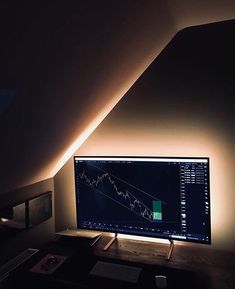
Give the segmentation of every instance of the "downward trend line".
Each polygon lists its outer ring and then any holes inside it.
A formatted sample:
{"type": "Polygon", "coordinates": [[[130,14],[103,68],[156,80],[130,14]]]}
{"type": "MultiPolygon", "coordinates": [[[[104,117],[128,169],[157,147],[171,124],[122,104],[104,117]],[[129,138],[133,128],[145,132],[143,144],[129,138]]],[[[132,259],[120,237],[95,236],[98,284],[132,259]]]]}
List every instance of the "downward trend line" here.
{"type": "MultiPolygon", "coordinates": [[[[99,190],[95,188],[93,188],[94,190],[110,199],[115,202],[122,206],[123,207],[138,215],[142,217],[150,222],[154,221],[152,219],[152,215],[149,215],[146,217],[145,214],[148,214],[147,210],[141,214],[140,214],[137,212],[131,209],[127,206],[118,201],[106,194],[99,190]]],[[[89,185],[84,182],[83,182],[86,186],[90,187],[89,185]]],[[[152,214],[152,212],[150,213],[152,214]]]]}
{"type": "Polygon", "coordinates": [[[100,171],[108,174],[118,180],[122,182],[123,183],[127,184],[128,186],[132,187],[137,190],[150,197],[155,200],[157,200],[161,202],[162,204],[166,204],[167,203],[163,201],[150,194],[143,190],[133,185],[118,177],[100,168],[90,164],[87,165],[89,166],[96,169],[100,171]]]}
{"type": "MultiPolygon", "coordinates": [[[[127,190],[124,192],[118,189],[118,188],[111,176],[106,172],[100,175],[99,175],[94,179],[90,179],[86,174],[84,170],[79,176],[82,181],[88,186],[100,192],[97,188],[105,179],[111,184],[113,188],[115,193],[122,198],[128,201],[130,210],[149,220],[150,221],[152,221],[153,217],[153,212],[138,199],[127,190]],[[138,211],[139,208],[140,214],[138,211]],[[133,198],[134,200],[131,199],[133,198]]],[[[118,201],[105,194],[102,191],[102,194],[107,196],[111,199],[115,200],[118,204],[119,203],[118,201]]],[[[122,204],[125,208],[129,206],[126,206],[122,204]]]]}

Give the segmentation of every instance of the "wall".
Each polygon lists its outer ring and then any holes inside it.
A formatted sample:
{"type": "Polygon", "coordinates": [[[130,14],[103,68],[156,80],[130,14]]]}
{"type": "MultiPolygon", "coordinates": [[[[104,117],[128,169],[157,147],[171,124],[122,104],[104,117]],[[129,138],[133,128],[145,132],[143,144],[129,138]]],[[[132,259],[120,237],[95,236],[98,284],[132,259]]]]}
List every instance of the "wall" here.
{"type": "MultiPolygon", "coordinates": [[[[231,36],[235,26],[233,21],[189,28],[181,31],[137,81],[101,124],[76,153],[80,155],[143,155],[174,156],[210,156],[212,214],[212,248],[216,248],[235,251],[235,230],[233,222],[233,209],[235,204],[233,164],[234,160],[234,102],[233,98],[235,85],[233,68],[235,63],[233,52],[235,48],[231,36]]],[[[56,215],[60,216],[56,221],[56,228],[75,227],[74,187],[73,170],[73,158],[69,161],[55,177],[56,203],[56,215]],[[66,213],[61,218],[59,210],[62,202],[66,208],[66,213]]]]}
{"type": "Polygon", "coordinates": [[[54,176],[63,165],[76,150],[75,148],[84,141],[125,93],[154,58],[155,54],[160,52],[170,40],[176,32],[173,20],[166,7],[164,0],[152,1],[138,1],[100,0],[98,1],[70,1],[66,3],[57,1],[48,1],[46,5],[19,2],[15,4],[13,11],[11,1],[0,1],[0,26],[3,30],[0,51],[0,102],[5,108],[0,110],[0,134],[4,137],[0,143],[0,194],[10,190],[37,182],[54,176]],[[13,162],[16,173],[12,173],[11,167],[13,162]],[[11,97],[12,101],[2,100],[11,97]]]}
{"type": "Polygon", "coordinates": [[[75,193],[73,163],[73,158],[71,158],[56,175],[54,178],[55,200],[54,198],[55,206],[55,231],[57,232],[68,228],[75,229],[76,227],[76,218],[75,197],[75,193]]]}
{"type": "MultiPolygon", "coordinates": [[[[12,201],[27,195],[40,193],[42,189],[41,185],[46,184],[46,190],[53,190],[52,179],[13,191],[11,190],[54,176],[71,153],[70,148],[79,135],[80,140],[76,145],[80,145],[98,125],[136,79],[158,54],[178,30],[186,26],[234,18],[234,0],[220,1],[184,1],[163,1],[104,1],[100,2],[89,1],[75,5],[71,4],[66,5],[53,1],[44,6],[32,4],[25,6],[19,2],[12,11],[11,1],[1,3],[4,9],[0,9],[3,32],[1,50],[1,98],[6,88],[12,98],[5,103],[0,115],[1,147],[1,174],[0,185],[1,201],[5,196],[4,192],[10,191],[4,200],[12,201]],[[13,162],[15,170],[11,171],[13,162]]],[[[211,78],[209,87],[202,80],[213,73],[207,69],[198,83],[192,81],[191,69],[185,70],[176,84],[173,80],[180,72],[168,65],[175,62],[175,55],[167,64],[163,62],[159,72],[156,76],[158,88],[156,92],[149,84],[142,90],[133,90],[125,95],[123,99],[76,153],[82,155],[126,155],[130,154],[143,155],[208,155],[211,159],[211,171],[213,247],[234,250],[233,208],[235,203],[233,189],[234,185],[232,167],[234,160],[234,117],[233,104],[229,97],[234,95],[231,70],[224,74],[223,85],[218,88],[218,78],[211,78]]],[[[56,204],[56,230],[75,226],[73,161],[71,158],[55,176],[56,204]]],[[[54,218],[10,241],[1,250],[1,261],[13,255],[28,246],[36,246],[50,237],[53,232],[54,218]],[[44,235],[43,239],[38,239],[42,232],[44,235]]],[[[224,44],[220,40],[216,45],[222,49],[214,54],[214,63],[227,53],[219,44],[224,44]]],[[[183,66],[181,62],[176,64],[175,68],[183,66]]],[[[194,59],[195,51],[191,51],[191,58],[194,59]]],[[[233,57],[229,67],[234,67],[233,57]]]]}
{"type": "Polygon", "coordinates": [[[136,80],[178,31],[184,27],[235,18],[235,0],[132,0],[122,1],[118,0],[80,1],[47,1],[46,5],[27,1],[14,1],[14,9],[11,1],[0,1],[0,25],[1,31],[0,64],[0,133],[3,137],[0,143],[0,193],[2,193],[49,178],[53,177],[84,141],[96,128],[136,80]],[[17,173],[12,173],[12,162],[17,173]]]}
{"type": "MultiPolygon", "coordinates": [[[[0,265],[4,264],[8,260],[14,257],[20,253],[24,250],[28,248],[39,248],[54,237],[54,204],[52,204],[53,212],[52,217],[36,226],[31,228],[27,230],[21,231],[5,240],[1,240],[0,245],[1,245],[0,252],[0,265]]],[[[35,197],[45,192],[52,191],[52,195],[54,200],[54,179],[49,179],[44,181],[12,191],[5,194],[0,194],[0,208],[5,208],[24,201],[35,197]]]]}

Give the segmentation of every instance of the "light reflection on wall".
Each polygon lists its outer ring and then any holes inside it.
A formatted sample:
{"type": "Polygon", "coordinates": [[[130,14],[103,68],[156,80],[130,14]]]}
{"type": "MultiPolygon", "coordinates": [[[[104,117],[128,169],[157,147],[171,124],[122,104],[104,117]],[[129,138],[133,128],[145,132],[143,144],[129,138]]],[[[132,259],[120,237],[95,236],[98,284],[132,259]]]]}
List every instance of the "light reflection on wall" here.
{"type": "MultiPolygon", "coordinates": [[[[115,106],[128,90],[131,86],[145,70],[148,66],[157,56],[173,37],[177,32],[186,27],[208,23],[230,19],[234,18],[235,14],[233,9],[235,2],[230,0],[220,1],[213,1],[209,0],[199,3],[196,0],[190,1],[190,5],[186,0],[176,4],[174,0],[167,2],[166,8],[169,12],[168,19],[164,25],[158,21],[165,21],[165,17],[155,17],[155,25],[153,25],[151,31],[155,31],[154,34],[159,36],[155,41],[151,41],[152,36],[144,40],[145,45],[143,49],[142,58],[137,59],[139,64],[135,63],[135,67],[131,66],[134,71],[128,72],[128,78],[126,82],[121,84],[117,92],[116,86],[106,94],[105,90],[97,91],[97,95],[103,95],[103,98],[108,99],[108,101],[99,111],[96,115],[92,115],[91,119],[87,121],[87,126],[81,131],[76,132],[71,138],[70,145],[57,156],[50,164],[35,176],[29,183],[34,183],[42,179],[53,177],[72,155],[83,143],[98,126],[115,106]],[[158,22],[162,25],[156,25],[158,22]],[[158,30],[160,26],[162,29],[158,30]],[[164,26],[164,32],[162,28],[164,26]]],[[[137,38],[139,40],[139,33],[137,38]]],[[[125,73],[127,71],[121,71],[125,73]]],[[[129,58],[123,60],[125,61],[129,58]]]]}
{"type": "Polygon", "coordinates": [[[210,180],[211,202],[212,236],[212,248],[218,248],[230,250],[235,250],[235,230],[233,226],[233,205],[235,201],[232,182],[233,178],[233,165],[231,157],[232,150],[229,142],[224,134],[204,125],[192,130],[190,123],[175,126],[174,133],[165,126],[155,132],[153,127],[146,127],[143,131],[136,128],[131,129],[129,134],[120,129],[116,129],[114,134],[110,131],[100,128],[91,136],[77,152],[80,155],[120,155],[172,156],[208,156],[210,159],[210,180]]]}
{"type": "Polygon", "coordinates": [[[112,88],[112,87],[107,91],[107,84],[100,93],[97,90],[97,94],[103,95],[103,98],[109,100],[106,102],[96,102],[97,109],[97,113],[91,116],[86,127],[81,131],[77,132],[76,129],[74,134],[72,138],[73,142],[54,159],[35,176],[30,180],[31,184],[38,182],[38,180],[42,179],[46,179],[55,176],[58,171],[64,166],[69,159],[79,148],[100,124],[112,110],[141,75],[154,60],[156,57],[174,36],[175,32],[173,29],[171,32],[166,33],[163,38],[157,44],[154,48],[151,54],[143,57],[141,63],[139,63],[134,71],[130,71],[128,78],[119,85],[118,89],[112,88]]]}
{"type": "MultiPolygon", "coordinates": [[[[160,11],[169,12],[170,15],[166,14],[168,20],[166,22],[166,17],[159,16],[159,17],[154,16],[154,21],[151,25],[150,31],[156,36],[154,38],[152,33],[148,36],[147,30],[142,34],[147,36],[143,39],[144,46],[142,47],[143,51],[130,66],[130,71],[128,71],[128,78],[125,84],[123,81],[118,88],[114,87],[107,92],[104,87],[103,89],[97,91],[97,96],[102,95],[104,99],[109,99],[103,106],[99,101],[100,107],[96,115],[92,115],[90,119],[87,119],[87,125],[82,131],[78,131],[72,136],[68,147],[58,154],[59,155],[48,164],[46,168],[44,167],[42,171],[32,178],[29,183],[34,183],[42,179],[53,177],[72,155],[82,144],[98,126],[124,95],[125,93],[164,48],[177,32],[186,27],[208,23],[234,18],[235,14],[233,9],[235,2],[230,0],[220,1],[213,1],[209,0],[199,4],[197,0],[190,1],[190,5],[186,0],[176,4],[174,0],[167,2],[166,8],[163,4],[164,10],[160,9],[162,3],[156,3],[156,8],[158,7],[155,12],[160,11]],[[164,25],[161,24],[165,21],[164,25]]],[[[118,79],[122,73],[126,73],[126,69],[120,72],[120,74],[116,73],[118,83],[118,79]]],[[[125,56],[122,61],[126,63],[129,57],[125,56]]],[[[127,53],[127,55],[133,54],[133,50],[127,53]]],[[[139,33],[137,35],[137,41],[140,37],[139,33]]],[[[104,86],[108,86],[107,82],[104,86]]],[[[110,81],[107,77],[108,82],[110,81]]]]}
{"type": "MultiPolygon", "coordinates": [[[[141,91],[134,95],[130,94],[128,99],[113,109],[112,113],[107,116],[102,123],[98,126],[98,121],[94,131],[85,142],[81,145],[76,154],[83,155],[117,155],[174,156],[208,156],[210,160],[211,177],[210,181],[211,185],[212,248],[217,248],[235,251],[235,230],[233,222],[233,208],[235,204],[235,194],[233,193],[234,181],[233,175],[232,148],[231,141],[233,132],[229,128],[229,119],[227,107],[222,104],[224,100],[218,95],[219,102],[214,104],[215,97],[206,94],[206,89],[199,98],[203,105],[203,110],[198,104],[198,97],[195,106],[192,100],[186,94],[185,98],[175,97],[175,93],[173,90],[170,106],[168,102],[163,100],[160,93],[150,99],[153,102],[142,101],[145,97],[141,91]],[[144,109],[143,105],[153,108],[144,109]],[[210,107],[213,103],[215,111],[210,107]],[[183,98],[183,103],[178,104],[183,98]],[[220,112],[217,116],[216,111],[220,112]]],[[[71,225],[75,226],[75,204],[67,199],[68,204],[71,209],[67,218],[71,225]]],[[[72,160],[67,168],[73,174],[72,160]]],[[[70,187],[70,194],[74,194],[74,187],[70,187]]],[[[68,172],[67,177],[71,179],[68,172]]],[[[71,180],[72,185],[75,180],[71,180]]]]}

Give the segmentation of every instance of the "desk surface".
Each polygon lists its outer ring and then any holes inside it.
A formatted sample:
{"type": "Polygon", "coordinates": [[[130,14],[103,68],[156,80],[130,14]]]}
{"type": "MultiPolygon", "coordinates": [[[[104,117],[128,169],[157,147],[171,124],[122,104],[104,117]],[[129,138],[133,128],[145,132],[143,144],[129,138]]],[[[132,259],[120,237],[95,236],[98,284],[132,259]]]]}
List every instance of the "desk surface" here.
{"type": "MultiPolygon", "coordinates": [[[[199,283],[202,282],[198,288],[228,289],[235,288],[235,253],[205,248],[202,246],[195,246],[175,245],[171,261],[166,261],[166,255],[169,248],[169,244],[154,243],[122,239],[114,243],[108,252],[108,256],[115,259],[130,260],[133,262],[137,262],[154,265],[164,270],[169,269],[180,271],[181,270],[196,273],[196,279],[198,279],[199,283]]],[[[95,252],[98,256],[105,256],[107,252],[101,250],[107,241],[103,239],[99,244],[99,246],[95,252]]]]}
{"type": "Polygon", "coordinates": [[[76,238],[61,238],[49,244],[42,249],[26,263],[14,272],[13,272],[11,280],[14,287],[16,283],[28,284],[30,288],[42,288],[46,288],[45,283],[53,288],[111,288],[149,288],[147,289],[156,288],[154,281],[155,275],[162,275],[166,276],[168,283],[167,288],[176,288],[224,289],[231,289],[235,288],[235,253],[224,252],[205,248],[179,245],[175,245],[173,255],[171,261],[166,261],[166,254],[170,245],[150,242],[123,239],[119,239],[106,251],[102,250],[111,238],[104,235],[92,248],[87,243],[76,238]],[[144,269],[138,284],[128,284],[121,282],[99,278],[91,278],[89,273],[97,261],[102,261],[138,267],[144,269]],[[33,273],[29,271],[44,258],[49,254],[56,254],[60,256],[65,256],[66,260],[51,274],[33,273]]]}

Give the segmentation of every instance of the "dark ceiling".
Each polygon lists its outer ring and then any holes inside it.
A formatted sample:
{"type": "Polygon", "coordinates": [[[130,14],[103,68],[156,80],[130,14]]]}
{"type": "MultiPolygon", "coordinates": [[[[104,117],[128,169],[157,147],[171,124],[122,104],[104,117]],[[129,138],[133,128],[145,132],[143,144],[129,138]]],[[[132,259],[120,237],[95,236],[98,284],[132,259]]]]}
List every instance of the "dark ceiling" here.
{"type": "MultiPolygon", "coordinates": [[[[145,117],[158,114],[174,118],[175,114],[186,114],[186,107],[189,117],[193,113],[202,113],[216,115],[220,118],[234,114],[235,76],[235,40],[233,36],[235,33],[235,20],[231,20],[204,25],[187,28],[180,31],[141,76],[127,93],[114,110],[125,103],[130,105],[124,109],[120,110],[120,114],[137,116],[145,115],[145,117]]],[[[234,125],[230,122],[228,125],[234,125]]],[[[119,115],[120,119],[123,115],[119,115]]]]}

